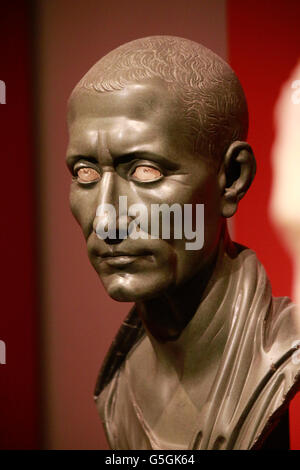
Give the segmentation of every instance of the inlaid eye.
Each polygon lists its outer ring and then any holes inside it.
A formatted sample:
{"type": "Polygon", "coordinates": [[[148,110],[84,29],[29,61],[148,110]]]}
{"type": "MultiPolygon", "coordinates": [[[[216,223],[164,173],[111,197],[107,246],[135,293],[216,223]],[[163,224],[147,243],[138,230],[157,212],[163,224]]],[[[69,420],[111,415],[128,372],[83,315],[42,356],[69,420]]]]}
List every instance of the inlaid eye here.
{"type": "Polygon", "coordinates": [[[78,182],[83,183],[89,183],[98,181],[100,178],[100,176],[98,172],[92,168],[88,167],[83,167],[85,168],[80,168],[77,172],[77,178],[78,182]]]}
{"type": "Polygon", "coordinates": [[[151,181],[160,178],[162,174],[159,170],[153,167],[147,166],[142,165],[137,167],[132,175],[133,178],[139,181],[145,182],[147,181],[151,181]]]}

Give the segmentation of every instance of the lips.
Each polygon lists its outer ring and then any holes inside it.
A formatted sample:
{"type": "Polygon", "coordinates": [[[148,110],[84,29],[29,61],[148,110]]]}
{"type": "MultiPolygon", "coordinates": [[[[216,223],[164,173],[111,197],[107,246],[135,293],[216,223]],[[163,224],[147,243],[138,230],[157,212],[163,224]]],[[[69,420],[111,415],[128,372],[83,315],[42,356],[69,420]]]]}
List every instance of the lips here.
{"type": "Polygon", "coordinates": [[[147,240],[147,244],[142,240],[134,240],[128,239],[122,240],[119,244],[112,245],[106,244],[104,240],[100,240],[94,236],[91,236],[87,242],[88,254],[92,263],[99,268],[102,266],[101,270],[105,269],[105,267],[115,267],[122,268],[131,265],[133,270],[135,265],[145,268],[144,263],[147,262],[154,263],[159,251],[161,252],[161,240],[147,240]]]}
{"type": "Polygon", "coordinates": [[[115,250],[111,250],[100,254],[101,258],[107,259],[110,258],[129,257],[133,257],[140,256],[136,253],[133,253],[126,251],[115,250]]]}
{"type": "Polygon", "coordinates": [[[108,265],[113,266],[117,266],[119,267],[126,266],[141,258],[141,256],[125,255],[116,255],[114,256],[107,256],[103,258],[103,262],[104,260],[108,265]]]}
{"type": "Polygon", "coordinates": [[[111,246],[110,250],[100,254],[101,261],[111,266],[116,267],[123,267],[133,263],[152,254],[148,251],[142,250],[144,251],[136,252],[122,251],[118,249],[114,249],[111,246]]]}
{"type": "Polygon", "coordinates": [[[137,254],[128,252],[129,251],[124,251],[111,249],[110,251],[105,252],[100,255],[102,258],[106,258],[125,257],[137,256],[137,254]]]}

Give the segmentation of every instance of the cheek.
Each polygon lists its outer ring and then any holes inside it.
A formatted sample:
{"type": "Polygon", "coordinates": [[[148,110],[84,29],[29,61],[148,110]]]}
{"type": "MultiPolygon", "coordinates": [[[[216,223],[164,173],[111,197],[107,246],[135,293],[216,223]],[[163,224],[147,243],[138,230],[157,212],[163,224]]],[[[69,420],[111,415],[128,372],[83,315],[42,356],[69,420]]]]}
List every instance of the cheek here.
{"type": "Polygon", "coordinates": [[[70,208],[73,215],[81,227],[86,239],[89,235],[92,229],[95,212],[94,208],[93,199],[90,194],[82,192],[76,188],[72,184],[71,187],[69,197],[70,208]]]}

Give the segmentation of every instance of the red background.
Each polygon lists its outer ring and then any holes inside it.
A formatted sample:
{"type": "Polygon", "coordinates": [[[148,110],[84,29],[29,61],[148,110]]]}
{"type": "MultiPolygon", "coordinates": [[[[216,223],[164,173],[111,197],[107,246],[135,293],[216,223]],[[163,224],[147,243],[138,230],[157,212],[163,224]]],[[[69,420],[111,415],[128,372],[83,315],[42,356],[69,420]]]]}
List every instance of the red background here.
{"type": "Polygon", "coordinates": [[[36,224],[34,190],[34,159],[32,50],[29,2],[17,1],[1,5],[0,28],[0,77],[6,84],[6,105],[0,105],[1,165],[2,174],[0,183],[1,195],[1,296],[0,339],[5,341],[7,350],[6,365],[0,365],[0,448],[5,449],[21,448],[26,449],[39,447],[39,394],[38,367],[39,357],[37,345],[38,333],[37,303],[36,240],[36,224]]]}
{"type": "MultiPolygon", "coordinates": [[[[281,86],[288,78],[300,57],[299,34],[300,3],[295,0],[250,1],[229,0],[227,5],[228,23],[228,51],[230,64],[236,72],[244,88],[249,106],[250,124],[248,140],[254,149],[257,161],[257,174],[252,187],[243,201],[235,219],[235,237],[237,241],[254,249],[262,262],[270,278],[274,295],[291,295],[292,265],[289,256],[281,242],[268,214],[269,201],[272,178],[271,157],[271,148],[274,137],[273,110],[281,86]]],[[[291,448],[300,450],[300,393],[290,407],[291,448]]]]}

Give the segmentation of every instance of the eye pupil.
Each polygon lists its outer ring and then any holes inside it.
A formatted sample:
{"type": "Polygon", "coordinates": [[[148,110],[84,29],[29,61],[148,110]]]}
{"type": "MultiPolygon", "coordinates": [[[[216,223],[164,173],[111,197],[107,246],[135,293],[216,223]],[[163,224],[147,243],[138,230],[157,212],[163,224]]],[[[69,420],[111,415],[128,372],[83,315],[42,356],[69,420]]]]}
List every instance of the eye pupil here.
{"type": "Polygon", "coordinates": [[[161,176],[161,172],[157,169],[153,167],[145,166],[140,166],[135,169],[135,170],[132,176],[136,179],[142,181],[147,181],[154,180],[160,177],[161,176]]]}
{"type": "Polygon", "coordinates": [[[99,180],[100,176],[98,172],[92,168],[88,168],[86,167],[84,168],[80,168],[77,173],[77,175],[78,181],[83,183],[94,182],[98,180],[99,180]]]}

